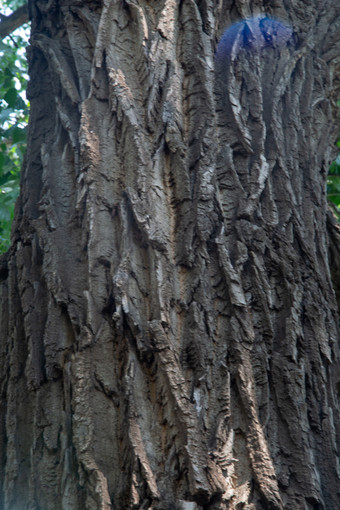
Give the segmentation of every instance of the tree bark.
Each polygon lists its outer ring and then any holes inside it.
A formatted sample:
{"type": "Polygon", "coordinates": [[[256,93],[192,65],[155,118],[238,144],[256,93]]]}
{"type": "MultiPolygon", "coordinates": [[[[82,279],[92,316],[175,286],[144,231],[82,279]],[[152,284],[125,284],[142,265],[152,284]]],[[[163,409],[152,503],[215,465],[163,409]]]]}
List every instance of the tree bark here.
{"type": "Polygon", "coordinates": [[[340,506],[340,425],[339,402],[340,383],[338,311],[329,264],[338,257],[334,242],[331,260],[328,252],[326,178],[335,131],[334,107],[339,41],[340,4],[331,0],[264,2],[195,0],[48,1],[30,2],[32,25],[29,96],[31,104],[28,145],[10,252],[1,261],[1,473],[0,508],[5,510],[114,509],[337,510],[340,506]],[[280,19],[290,32],[280,45],[276,35],[260,31],[261,13],[280,19]],[[236,26],[230,48],[216,47],[226,27],[251,15],[255,20],[236,26]]]}

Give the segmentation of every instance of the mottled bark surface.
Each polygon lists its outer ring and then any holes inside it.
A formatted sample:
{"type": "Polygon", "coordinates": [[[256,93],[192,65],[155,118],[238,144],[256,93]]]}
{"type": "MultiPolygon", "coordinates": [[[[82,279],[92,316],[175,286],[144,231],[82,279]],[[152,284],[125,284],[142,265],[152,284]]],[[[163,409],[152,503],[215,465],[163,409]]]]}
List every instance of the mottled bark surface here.
{"type": "Polygon", "coordinates": [[[224,0],[35,1],[30,4],[32,23],[29,96],[31,103],[28,152],[10,252],[1,263],[1,471],[0,508],[6,510],[238,509],[335,510],[340,509],[340,379],[338,314],[328,261],[333,260],[335,281],[339,260],[337,227],[329,220],[331,239],[327,236],[325,181],[331,153],[328,147],[336,132],[332,105],[339,45],[340,4],[333,0],[286,0],[282,2],[224,0]],[[235,30],[235,44],[213,57],[223,32],[232,22],[261,13],[280,18],[291,31],[283,42],[267,44],[272,34],[260,32],[260,18],[235,30]],[[241,43],[250,36],[250,47],[241,43]]]}

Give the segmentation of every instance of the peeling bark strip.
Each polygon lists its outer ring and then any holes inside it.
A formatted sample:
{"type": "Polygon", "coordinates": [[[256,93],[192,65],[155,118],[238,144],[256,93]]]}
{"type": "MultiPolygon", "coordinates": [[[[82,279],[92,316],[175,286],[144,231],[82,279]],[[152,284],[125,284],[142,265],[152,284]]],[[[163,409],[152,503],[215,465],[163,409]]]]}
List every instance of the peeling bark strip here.
{"type": "MultiPolygon", "coordinates": [[[[331,107],[339,52],[340,4],[332,0],[314,1],[256,2],[256,13],[247,1],[142,0],[73,2],[31,0],[32,25],[29,96],[31,103],[28,152],[16,214],[12,248],[1,262],[1,473],[0,508],[6,510],[212,509],[239,510],[338,510],[340,506],[339,334],[337,306],[329,268],[325,184],[330,155],[329,144],[336,131],[331,107]],[[224,29],[233,25],[223,39],[224,29]]],[[[334,280],[338,263],[336,228],[329,219],[334,280]]]]}

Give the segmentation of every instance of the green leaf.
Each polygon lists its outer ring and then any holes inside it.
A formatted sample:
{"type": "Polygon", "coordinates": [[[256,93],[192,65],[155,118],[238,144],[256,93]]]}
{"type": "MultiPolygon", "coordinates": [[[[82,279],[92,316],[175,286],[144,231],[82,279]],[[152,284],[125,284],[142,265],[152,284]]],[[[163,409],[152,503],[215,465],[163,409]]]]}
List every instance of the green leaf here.
{"type": "Polygon", "coordinates": [[[2,222],[6,222],[10,221],[11,217],[11,215],[9,209],[4,207],[0,207],[0,221],[2,222]]]}
{"type": "Polygon", "coordinates": [[[0,122],[3,123],[9,120],[10,119],[10,115],[13,114],[13,109],[11,108],[6,108],[0,111],[0,122]]]}
{"type": "Polygon", "coordinates": [[[8,104],[10,108],[14,108],[16,105],[16,104],[18,97],[18,91],[14,88],[10,88],[7,92],[4,97],[4,99],[8,104]]]}
{"type": "Polygon", "coordinates": [[[26,140],[26,130],[25,128],[21,128],[17,126],[15,126],[12,131],[11,136],[12,134],[12,141],[14,144],[18,142],[26,140]]]}
{"type": "Polygon", "coordinates": [[[13,72],[11,71],[9,67],[8,66],[5,70],[5,76],[8,78],[13,78],[14,76],[13,72]]]}
{"type": "Polygon", "coordinates": [[[0,176],[0,186],[1,186],[7,182],[11,177],[11,173],[10,172],[6,172],[4,175],[0,176]]]}
{"type": "Polygon", "coordinates": [[[337,161],[333,161],[331,165],[330,164],[329,173],[331,175],[337,175],[335,174],[340,173],[339,170],[339,168],[336,162],[337,161]]]}
{"type": "Polygon", "coordinates": [[[1,188],[1,192],[4,193],[4,194],[13,192],[13,188],[11,187],[10,187],[6,186],[8,187],[3,187],[1,188]]]}
{"type": "Polygon", "coordinates": [[[20,95],[18,92],[16,100],[14,107],[19,110],[24,110],[26,109],[26,105],[24,101],[20,95]]]}

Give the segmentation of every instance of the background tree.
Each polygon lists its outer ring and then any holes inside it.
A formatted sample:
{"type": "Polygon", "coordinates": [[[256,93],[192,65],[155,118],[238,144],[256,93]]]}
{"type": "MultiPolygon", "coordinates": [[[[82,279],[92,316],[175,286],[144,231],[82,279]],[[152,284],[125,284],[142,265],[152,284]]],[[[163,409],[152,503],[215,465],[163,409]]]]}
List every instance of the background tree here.
{"type": "Polygon", "coordinates": [[[30,2],[32,24],[29,97],[31,105],[27,155],[10,250],[1,260],[1,489],[0,509],[24,509],[282,509],[335,510],[339,508],[339,339],[337,306],[330,273],[330,259],[336,281],[339,256],[336,226],[327,214],[326,187],[327,171],[331,157],[330,140],[335,140],[334,99],[337,93],[340,5],[332,1],[244,2],[177,1],[71,2],[30,2]],[[282,19],[286,36],[277,25],[260,18],[238,25],[213,58],[224,29],[237,20],[262,13],[282,19]]]}

